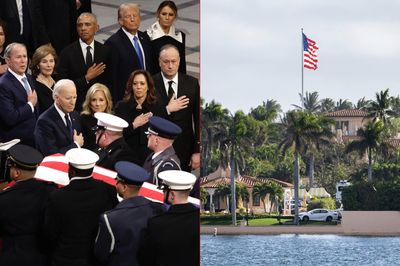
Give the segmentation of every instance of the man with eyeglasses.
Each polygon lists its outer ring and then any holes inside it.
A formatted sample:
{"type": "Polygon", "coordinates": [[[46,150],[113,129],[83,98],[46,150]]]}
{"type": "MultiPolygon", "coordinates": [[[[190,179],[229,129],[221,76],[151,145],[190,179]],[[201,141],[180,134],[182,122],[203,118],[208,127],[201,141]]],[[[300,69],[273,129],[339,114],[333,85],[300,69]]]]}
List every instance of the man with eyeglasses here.
{"type": "Polygon", "coordinates": [[[143,197],[138,195],[141,186],[149,177],[149,173],[141,167],[130,162],[124,161],[118,161],[115,166],[117,173],[117,181],[116,186],[118,193],[123,199],[114,209],[106,212],[100,216],[99,228],[96,240],[94,252],[97,259],[104,265],[138,265],[137,256],[137,251],[139,247],[143,232],[147,225],[148,219],[165,211],[164,206],[160,203],[153,202],[143,197]]]}
{"type": "Polygon", "coordinates": [[[143,166],[150,174],[149,182],[154,184],[159,185],[158,174],[165,169],[180,169],[180,161],[176,154],[173,146],[174,140],[182,131],[180,127],[173,123],[167,120],[157,116],[152,116],[149,120],[149,127],[146,133],[148,138],[148,148],[153,151],[146,159],[143,166]]]}
{"type": "Polygon", "coordinates": [[[98,121],[97,126],[93,129],[96,130],[96,140],[97,144],[100,148],[97,152],[99,156],[99,161],[98,159],[97,165],[111,170],[115,170],[115,162],[126,160],[124,161],[136,162],[136,156],[134,152],[130,147],[125,141],[123,137],[123,129],[128,127],[128,123],[123,119],[111,114],[99,112],[93,114],[98,121]]]}
{"type": "Polygon", "coordinates": [[[45,209],[50,192],[54,190],[55,186],[49,184],[34,178],[37,168],[43,158],[42,154],[32,147],[21,144],[17,144],[8,149],[8,163],[10,179],[16,183],[0,193],[0,242],[2,242],[0,249],[0,265],[4,266],[13,265],[46,265],[47,257],[47,250],[41,229],[43,225],[45,209]]]}
{"type": "Polygon", "coordinates": [[[129,75],[134,71],[140,69],[146,70],[152,74],[154,74],[154,66],[153,57],[151,53],[151,44],[149,36],[145,33],[139,30],[141,20],[139,4],[131,3],[122,3],[118,10],[118,22],[121,28],[109,38],[105,41],[105,45],[111,46],[113,53],[113,58],[112,67],[114,68],[113,75],[113,79],[114,81],[112,95],[113,103],[115,104],[123,98],[126,85],[129,75]]]}

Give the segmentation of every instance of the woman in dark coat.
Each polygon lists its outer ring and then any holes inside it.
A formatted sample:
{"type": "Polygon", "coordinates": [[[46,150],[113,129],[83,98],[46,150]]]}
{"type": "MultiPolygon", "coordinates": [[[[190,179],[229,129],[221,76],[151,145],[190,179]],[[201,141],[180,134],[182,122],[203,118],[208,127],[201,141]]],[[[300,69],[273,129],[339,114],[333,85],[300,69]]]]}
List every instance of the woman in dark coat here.
{"type": "Polygon", "coordinates": [[[30,68],[35,79],[35,89],[37,93],[39,108],[39,112],[42,113],[52,106],[54,102],[52,95],[55,82],[52,76],[54,74],[54,70],[57,58],[56,52],[52,46],[48,45],[42,45],[36,49],[32,57],[30,68]]]}
{"type": "Polygon", "coordinates": [[[158,63],[159,53],[162,47],[167,44],[171,44],[178,48],[179,52],[180,60],[180,64],[178,72],[186,74],[187,70],[186,68],[185,47],[185,40],[186,36],[185,33],[176,30],[174,23],[177,19],[178,13],[177,7],[173,1],[163,1],[159,6],[157,10],[157,20],[147,31],[147,33],[151,39],[152,51],[155,69],[155,74],[161,71],[158,63]]]}
{"type": "Polygon", "coordinates": [[[166,107],[159,102],[155,92],[154,83],[150,74],[150,73],[144,70],[135,70],[130,76],[128,80],[124,97],[122,101],[118,102],[115,108],[115,114],[128,122],[129,126],[124,129],[124,138],[138,157],[137,161],[139,165],[143,165],[146,158],[151,152],[147,147],[147,137],[144,131],[147,131],[149,118],[154,115],[166,118],[167,114],[166,107]]]}
{"type": "Polygon", "coordinates": [[[94,83],[89,89],[86,95],[85,101],[82,106],[82,110],[80,118],[81,122],[82,133],[84,138],[84,143],[83,147],[90,150],[94,151],[98,149],[96,142],[95,130],[93,129],[97,124],[97,120],[94,116],[94,113],[99,112],[111,113],[113,105],[110,91],[106,86],[100,83],[94,83]]]}

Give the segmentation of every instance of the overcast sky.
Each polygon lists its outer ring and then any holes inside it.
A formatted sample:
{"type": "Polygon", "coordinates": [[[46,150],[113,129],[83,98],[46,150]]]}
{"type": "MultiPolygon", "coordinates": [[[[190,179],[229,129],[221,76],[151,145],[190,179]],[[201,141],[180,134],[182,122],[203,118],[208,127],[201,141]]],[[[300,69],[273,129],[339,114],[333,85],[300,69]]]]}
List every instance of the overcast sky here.
{"type": "Polygon", "coordinates": [[[319,48],[319,68],[315,71],[304,69],[304,91],[318,91],[320,98],[347,99],[355,103],[361,98],[374,99],[376,92],[388,88],[391,96],[400,94],[400,0],[387,0],[383,1],[373,0],[339,0],[335,1],[315,0],[202,0],[201,5],[201,81],[202,97],[208,102],[214,99],[232,112],[239,110],[247,112],[268,99],[273,99],[280,103],[284,111],[294,108],[292,104],[300,105],[301,79],[301,27],[308,38],[316,41],[319,48]]]}

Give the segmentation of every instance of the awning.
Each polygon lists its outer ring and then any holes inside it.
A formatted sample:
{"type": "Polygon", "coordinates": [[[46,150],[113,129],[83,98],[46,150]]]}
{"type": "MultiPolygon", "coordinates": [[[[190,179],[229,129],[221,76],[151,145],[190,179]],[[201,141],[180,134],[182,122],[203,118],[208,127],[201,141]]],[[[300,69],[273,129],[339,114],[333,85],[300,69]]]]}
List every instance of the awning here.
{"type": "Polygon", "coordinates": [[[327,198],[332,196],[325,190],[326,189],[322,187],[314,188],[314,187],[309,189],[308,193],[314,197],[327,198]]]}

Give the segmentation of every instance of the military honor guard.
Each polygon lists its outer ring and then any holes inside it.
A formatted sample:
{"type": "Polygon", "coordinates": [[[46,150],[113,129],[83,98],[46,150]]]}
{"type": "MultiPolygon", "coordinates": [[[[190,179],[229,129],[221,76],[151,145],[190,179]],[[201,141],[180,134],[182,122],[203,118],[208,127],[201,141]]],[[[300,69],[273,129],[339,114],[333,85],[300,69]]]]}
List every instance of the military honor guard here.
{"type": "Polygon", "coordinates": [[[94,114],[94,115],[97,120],[96,135],[96,140],[97,144],[100,148],[98,151],[99,159],[97,165],[111,170],[115,170],[115,163],[119,161],[127,161],[136,162],[136,156],[134,152],[126,142],[123,136],[123,129],[128,127],[128,123],[120,117],[106,113],[98,112],[94,114]]]}
{"type": "Polygon", "coordinates": [[[43,158],[40,152],[33,148],[22,144],[17,144],[8,149],[8,165],[11,180],[16,183],[0,193],[0,243],[0,265],[4,266],[27,265],[46,265],[47,255],[47,249],[43,238],[42,229],[46,205],[50,192],[56,188],[52,185],[34,178],[34,176],[37,168],[43,158]]]}
{"type": "Polygon", "coordinates": [[[159,185],[158,174],[163,168],[176,169],[180,170],[180,161],[175,151],[173,146],[174,140],[182,131],[180,127],[172,122],[160,117],[154,116],[149,119],[149,127],[146,133],[148,138],[148,148],[153,151],[147,158],[143,166],[150,174],[150,178],[148,182],[159,185]]]}
{"type": "Polygon", "coordinates": [[[139,259],[140,265],[176,265],[195,266],[200,265],[200,245],[199,222],[199,209],[194,205],[188,202],[188,198],[191,190],[197,178],[192,174],[184,171],[174,170],[168,170],[159,173],[159,177],[162,181],[162,188],[164,192],[164,202],[171,205],[167,212],[150,219],[141,248],[139,252],[139,259]]]}
{"type": "Polygon", "coordinates": [[[155,215],[163,213],[165,210],[162,204],[153,202],[143,197],[138,195],[141,185],[149,178],[149,174],[146,170],[139,166],[130,162],[124,161],[116,162],[115,168],[118,174],[116,186],[118,193],[123,199],[114,209],[106,212],[100,217],[99,229],[95,245],[95,257],[104,265],[138,265],[137,257],[137,253],[144,230],[147,227],[148,219],[155,215]]]}
{"type": "Polygon", "coordinates": [[[75,148],[68,151],[65,155],[68,160],[69,164],[68,174],[71,182],[66,186],[52,193],[46,210],[44,227],[46,236],[52,248],[51,265],[96,265],[93,251],[98,225],[99,218],[102,213],[115,207],[118,202],[117,195],[115,187],[99,180],[93,179],[92,175],[95,164],[99,158],[97,154],[89,150],[82,148],[75,148]]]}

